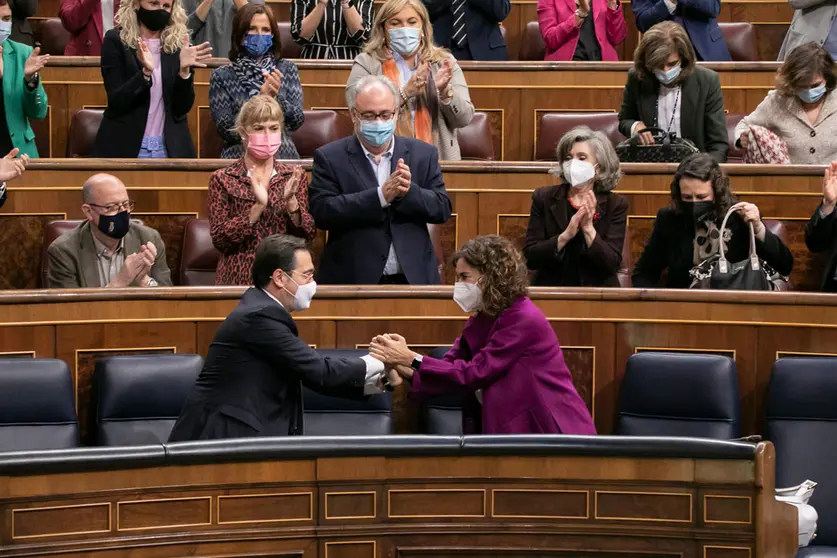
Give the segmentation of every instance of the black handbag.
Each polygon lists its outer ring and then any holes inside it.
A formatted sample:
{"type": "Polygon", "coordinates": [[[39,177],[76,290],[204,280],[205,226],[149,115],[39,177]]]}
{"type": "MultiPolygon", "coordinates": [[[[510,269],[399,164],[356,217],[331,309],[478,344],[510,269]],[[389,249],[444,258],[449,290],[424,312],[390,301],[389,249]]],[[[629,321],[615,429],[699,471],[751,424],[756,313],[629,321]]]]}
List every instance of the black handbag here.
{"type": "Polygon", "coordinates": [[[649,127],[638,131],[631,137],[619,143],[616,147],[617,154],[621,162],[626,163],[680,163],[686,156],[700,152],[692,141],[671,134],[660,128],[649,127]],[[639,134],[644,132],[651,132],[655,141],[653,145],[639,145],[639,134]]]}
{"type": "Polygon", "coordinates": [[[719,290],[748,290],[757,291],[788,290],[788,279],[777,272],[764,262],[760,260],[757,254],[754,229],[752,223],[748,223],[750,251],[748,256],[745,260],[735,263],[729,262],[726,257],[725,235],[727,222],[730,216],[738,209],[738,204],[730,208],[725,216],[720,230],[719,247],[719,253],[705,260],[689,271],[693,279],[690,288],[719,290]]]}

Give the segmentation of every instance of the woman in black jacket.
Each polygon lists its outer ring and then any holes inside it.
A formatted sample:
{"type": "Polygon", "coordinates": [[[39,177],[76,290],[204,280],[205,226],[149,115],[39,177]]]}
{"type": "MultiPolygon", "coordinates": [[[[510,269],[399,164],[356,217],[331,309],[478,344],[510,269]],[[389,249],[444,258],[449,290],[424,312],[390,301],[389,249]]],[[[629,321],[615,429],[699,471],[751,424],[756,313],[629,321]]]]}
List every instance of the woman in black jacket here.
{"type": "Polygon", "coordinates": [[[145,158],[194,158],[196,154],[186,117],[194,102],[194,85],[192,67],[205,67],[204,61],[211,57],[210,43],[189,46],[185,12],[178,0],[126,0],[121,3],[116,18],[121,27],[106,32],[101,57],[101,69],[108,99],[108,104],[93,149],[94,157],[145,158]]]}
{"type": "MultiPolygon", "coordinates": [[[[729,182],[717,162],[708,154],[699,153],[688,157],[679,165],[671,185],[672,205],[658,211],[651,236],[633,271],[632,284],[638,288],[656,288],[663,270],[668,270],[665,288],[688,288],[692,282],[689,270],[719,252],[720,227],[726,213],[735,203],[729,188],[729,182]]],[[[757,205],[742,202],[737,212],[731,215],[727,223],[726,243],[728,261],[736,262],[746,259],[749,253],[749,232],[747,223],[752,223],[755,231],[757,255],[776,271],[783,275],[790,275],[793,263],[792,254],[780,239],[763,225],[757,205]]]]}

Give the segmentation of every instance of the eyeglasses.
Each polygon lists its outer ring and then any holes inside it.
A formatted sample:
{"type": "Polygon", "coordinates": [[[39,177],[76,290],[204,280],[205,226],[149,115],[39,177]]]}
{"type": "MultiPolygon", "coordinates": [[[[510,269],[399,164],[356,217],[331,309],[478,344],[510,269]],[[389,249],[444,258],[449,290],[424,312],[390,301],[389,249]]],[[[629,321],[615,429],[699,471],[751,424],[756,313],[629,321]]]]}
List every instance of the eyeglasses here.
{"type": "Polygon", "coordinates": [[[392,120],[395,114],[395,111],[384,111],[379,113],[371,112],[366,112],[358,113],[361,120],[368,121],[374,121],[379,119],[384,121],[388,120],[392,120]]]}
{"type": "Polygon", "coordinates": [[[313,280],[314,276],[314,271],[311,271],[303,273],[300,272],[295,270],[291,270],[291,274],[295,274],[294,273],[299,275],[307,281],[309,281],[313,280]]]}
{"type": "Polygon", "coordinates": [[[132,200],[128,200],[120,203],[114,203],[106,205],[101,205],[90,203],[86,205],[102,209],[104,214],[117,213],[121,211],[125,211],[132,212],[135,206],[135,202],[132,200]]]}

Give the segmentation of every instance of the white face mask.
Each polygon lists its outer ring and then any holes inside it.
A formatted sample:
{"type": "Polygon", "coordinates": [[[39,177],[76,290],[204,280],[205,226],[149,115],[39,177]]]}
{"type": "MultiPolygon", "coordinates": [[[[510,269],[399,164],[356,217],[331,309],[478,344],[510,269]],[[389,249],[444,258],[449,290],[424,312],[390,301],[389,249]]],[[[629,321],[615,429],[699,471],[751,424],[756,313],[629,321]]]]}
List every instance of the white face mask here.
{"type": "Polygon", "coordinates": [[[595,170],[596,166],[588,162],[577,159],[572,159],[563,162],[562,167],[564,178],[572,187],[580,187],[592,180],[595,176],[595,170]]]}
{"type": "Polygon", "coordinates": [[[290,276],[286,274],[297,286],[297,290],[295,294],[290,293],[284,286],[282,288],[287,292],[293,296],[293,300],[291,308],[287,309],[291,312],[296,311],[300,311],[308,309],[317,289],[317,285],[315,281],[301,285],[294,280],[290,276]]]}
{"type": "Polygon", "coordinates": [[[479,310],[482,306],[482,292],[478,285],[474,283],[456,282],[454,286],[453,299],[462,309],[465,313],[471,313],[479,310]]]}

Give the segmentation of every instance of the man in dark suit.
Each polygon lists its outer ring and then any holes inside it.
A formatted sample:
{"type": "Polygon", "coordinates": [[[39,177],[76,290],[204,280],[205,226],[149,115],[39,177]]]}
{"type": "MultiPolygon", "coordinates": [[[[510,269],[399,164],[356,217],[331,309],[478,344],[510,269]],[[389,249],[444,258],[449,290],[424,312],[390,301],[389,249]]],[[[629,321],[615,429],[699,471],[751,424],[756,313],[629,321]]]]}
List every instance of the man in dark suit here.
{"type": "Polygon", "coordinates": [[[398,116],[397,91],[391,82],[383,76],[370,75],[359,80],[349,93],[349,106],[357,135],[332,142],[315,151],[312,178],[309,190],[309,207],[318,228],[328,231],[328,241],[321,259],[318,280],[325,284],[437,284],[441,281],[427,225],[444,223],[451,216],[451,204],[444,185],[436,148],[421,141],[393,135],[398,116]]]}
{"type": "Polygon", "coordinates": [[[731,56],[717,21],[721,5],[721,0],[632,0],[631,6],[634,13],[639,31],[644,34],[653,26],[660,22],[670,20],[680,24],[685,28],[697,54],[699,61],[732,61],[731,56]]]}
{"type": "Polygon", "coordinates": [[[812,216],[806,228],[805,239],[808,248],[812,253],[830,252],[829,258],[821,284],[821,290],[825,292],[837,292],[837,213],[835,209],[837,205],[837,162],[832,162],[830,166],[826,168],[823,190],[823,201],[812,216]]]}
{"type": "Polygon", "coordinates": [[[434,41],[438,45],[449,49],[458,60],[502,61],[509,59],[505,40],[498,25],[509,16],[510,10],[510,0],[422,0],[427,8],[433,25],[434,41]]]}
{"type": "Polygon", "coordinates": [[[254,286],[243,295],[238,306],[220,326],[210,346],[204,366],[171,433],[169,442],[179,441],[269,436],[300,435],[303,430],[302,385],[320,393],[355,398],[388,390],[399,383],[396,373],[383,374],[384,364],[367,355],[361,358],[337,359],[324,358],[301,339],[290,312],[306,310],[316,290],[313,261],[302,239],[281,235],[273,235],[264,239],[257,249],[252,270],[254,286]]]}

